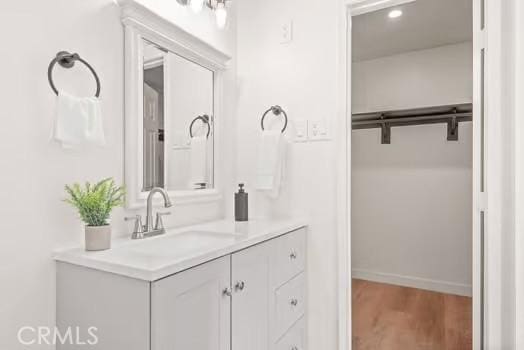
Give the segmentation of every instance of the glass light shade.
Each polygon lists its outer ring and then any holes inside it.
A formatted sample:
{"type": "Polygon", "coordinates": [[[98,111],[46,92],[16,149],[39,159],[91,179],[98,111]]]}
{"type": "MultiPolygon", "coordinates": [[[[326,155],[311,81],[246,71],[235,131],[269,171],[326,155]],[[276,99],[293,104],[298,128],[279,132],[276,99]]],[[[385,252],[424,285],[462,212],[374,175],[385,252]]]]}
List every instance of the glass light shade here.
{"type": "Polygon", "coordinates": [[[215,13],[217,25],[221,29],[225,27],[227,22],[227,11],[224,3],[218,3],[218,4],[215,10],[215,13]]]}
{"type": "Polygon", "coordinates": [[[190,0],[190,5],[193,12],[198,13],[202,11],[204,4],[204,0],[190,0]]]}

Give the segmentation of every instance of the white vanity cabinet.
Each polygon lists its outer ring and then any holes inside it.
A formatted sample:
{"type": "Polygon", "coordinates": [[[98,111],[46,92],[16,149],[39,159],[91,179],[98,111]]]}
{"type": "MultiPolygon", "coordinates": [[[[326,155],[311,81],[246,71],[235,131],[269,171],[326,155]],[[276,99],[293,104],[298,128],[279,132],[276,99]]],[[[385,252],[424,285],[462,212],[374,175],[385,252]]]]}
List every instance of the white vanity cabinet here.
{"type": "MultiPolygon", "coordinates": [[[[153,281],[145,281],[60,262],[57,271],[57,320],[60,327],[71,325],[83,325],[98,326],[99,343],[89,348],[106,350],[306,350],[306,228],[296,230],[232,252],[226,255],[153,281]]],[[[74,349],[66,344],[57,349],[74,349]]]]}
{"type": "Polygon", "coordinates": [[[176,350],[180,349],[205,350],[229,350],[231,346],[230,340],[231,324],[230,274],[231,268],[229,255],[155,282],[151,286],[151,350],[176,350]]]}
{"type": "Polygon", "coordinates": [[[239,349],[264,350],[269,349],[270,340],[269,338],[270,308],[270,269],[271,249],[274,243],[270,241],[234,254],[232,256],[232,284],[233,288],[232,303],[232,349],[239,349]]]}

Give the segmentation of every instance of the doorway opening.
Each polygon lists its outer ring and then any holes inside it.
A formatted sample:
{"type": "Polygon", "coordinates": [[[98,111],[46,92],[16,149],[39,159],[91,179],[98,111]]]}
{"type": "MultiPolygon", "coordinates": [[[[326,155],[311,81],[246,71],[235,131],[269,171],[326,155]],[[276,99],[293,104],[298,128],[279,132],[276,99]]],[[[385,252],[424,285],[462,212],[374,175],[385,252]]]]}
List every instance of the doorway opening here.
{"type": "Polygon", "coordinates": [[[473,139],[475,114],[473,110],[473,12],[471,0],[419,0],[353,17],[351,41],[351,108],[352,114],[351,149],[351,204],[352,350],[472,349],[473,319],[472,315],[473,277],[473,139]]]}

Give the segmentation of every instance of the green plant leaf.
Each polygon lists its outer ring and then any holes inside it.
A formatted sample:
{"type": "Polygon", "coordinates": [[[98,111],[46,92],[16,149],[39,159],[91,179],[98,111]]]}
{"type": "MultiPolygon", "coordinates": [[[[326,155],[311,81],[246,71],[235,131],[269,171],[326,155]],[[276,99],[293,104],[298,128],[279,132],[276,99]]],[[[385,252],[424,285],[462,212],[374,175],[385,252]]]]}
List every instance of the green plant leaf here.
{"type": "Polygon", "coordinates": [[[106,178],[95,184],[88,183],[87,181],[83,187],[77,183],[65,186],[65,190],[68,197],[64,201],[76,208],[81,219],[89,226],[101,226],[108,225],[108,221],[111,213],[114,208],[123,205],[125,200],[125,190],[123,186],[117,186],[113,178],[106,178]]]}

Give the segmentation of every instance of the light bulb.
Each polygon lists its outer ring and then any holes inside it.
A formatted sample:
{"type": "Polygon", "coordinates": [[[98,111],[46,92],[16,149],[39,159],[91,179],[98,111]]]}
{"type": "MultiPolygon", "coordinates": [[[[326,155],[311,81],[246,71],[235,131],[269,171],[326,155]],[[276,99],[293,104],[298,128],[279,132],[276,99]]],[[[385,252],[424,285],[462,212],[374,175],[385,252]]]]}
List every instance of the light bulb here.
{"type": "Polygon", "coordinates": [[[227,11],[223,2],[219,2],[216,7],[215,11],[217,26],[221,29],[225,27],[227,20],[227,11]]]}
{"type": "Polygon", "coordinates": [[[191,0],[190,3],[191,9],[192,9],[194,13],[198,13],[202,11],[204,3],[204,0],[191,0]]]}
{"type": "Polygon", "coordinates": [[[392,18],[397,18],[402,16],[403,12],[402,11],[397,9],[398,10],[393,10],[389,12],[388,17],[394,19],[392,18]]]}

